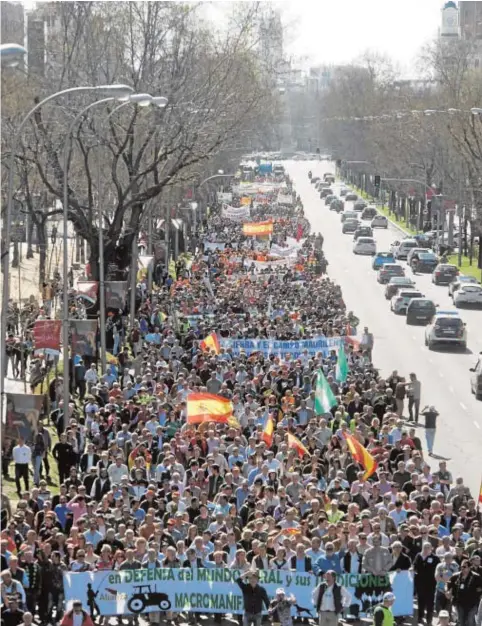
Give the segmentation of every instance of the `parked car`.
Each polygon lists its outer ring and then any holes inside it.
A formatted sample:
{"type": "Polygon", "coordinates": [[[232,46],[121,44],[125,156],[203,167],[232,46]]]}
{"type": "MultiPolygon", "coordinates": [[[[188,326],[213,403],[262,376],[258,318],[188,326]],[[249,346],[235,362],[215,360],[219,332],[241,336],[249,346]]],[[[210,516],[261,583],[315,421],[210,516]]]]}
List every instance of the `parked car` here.
{"type": "Polygon", "coordinates": [[[323,180],[329,182],[328,179],[333,179],[334,181],[334,176],[332,172],[325,172],[323,175],[323,180]]]}
{"type": "Polygon", "coordinates": [[[363,209],[361,216],[361,220],[371,220],[376,217],[377,213],[376,207],[368,206],[363,209]]]}
{"type": "Polygon", "coordinates": [[[451,264],[439,263],[434,269],[432,276],[432,282],[437,285],[449,285],[458,275],[459,271],[456,265],[451,264]]]}
{"type": "Polygon", "coordinates": [[[415,287],[415,282],[411,278],[404,276],[392,276],[386,285],[385,290],[385,297],[388,301],[395,295],[397,294],[400,289],[406,289],[415,287]]]}
{"type": "Polygon", "coordinates": [[[330,206],[330,210],[334,210],[338,213],[342,212],[344,209],[345,203],[341,200],[338,198],[336,198],[331,201],[330,206]]]}
{"type": "Polygon", "coordinates": [[[358,200],[358,195],[355,193],[351,191],[349,191],[346,195],[346,200],[349,201],[354,201],[358,200]]]}
{"type": "Polygon", "coordinates": [[[462,285],[453,295],[453,302],[456,307],[471,305],[478,306],[482,306],[482,286],[480,285],[467,283],[462,285]]]}
{"type": "Polygon", "coordinates": [[[430,322],[425,331],[425,344],[430,350],[439,345],[462,347],[465,351],[467,343],[467,336],[466,325],[460,317],[457,311],[438,311],[430,322]]]}
{"type": "Polygon", "coordinates": [[[354,254],[361,254],[376,255],[376,245],[375,240],[371,237],[360,237],[354,241],[353,250],[354,254]]]}
{"type": "Polygon", "coordinates": [[[393,312],[397,314],[402,314],[406,313],[409,303],[413,299],[420,298],[424,298],[424,296],[421,292],[414,289],[400,289],[396,295],[392,297],[390,303],[390,307],[393,312]]]}
{"type": "Polygon", "coordinates": [[[438,263],[438,257],[432,252],[424,251],[426,252],[419,252],[415,253],[412,257],[411,267],[418,272],[423,273],[432,273],[436,267],[438,263]]]}
{"type": "Polygon", "coordinates": [[[353,219],[348,219],[343,222],[342,227],[342,232],[343,234],[354,233],[358,227],[359,226],[359,222],[357,220],[353,219]]]}
{"type": "Polygon", "coordinates": [[[461,275],[455,276],[448,286],[448,290],[449,296],[453,296],[455,292],[459,289],[462,284],[469,284],[467,283],[475,284],[479,284],[476,278],[472,276],[461,275]]]}
{"type": "Polygon", "coordinates": [[[427,249],[422,247],[419,247],[415,248],[411,248],[407,256],[407,263],[410,265],[414,254],[420,252],[426,252],[429,250],[427,249]]]}
{"type": "Polygon", "coordinates": [[[342,187],[340,190],[340,196],[345,198],[349,191],[349,189],[345,187],[342,187]]]}
{"type": "Polygon", "coordinates": [[[321,188],[320,197],[321,199],[325,198],[330,195],[334,195],[333,192],[333,191],[330,187],[326,187],[322,189],[321,188]]]}
{"type": "Polygon", "coordinates": [[[354,234],[354,238],[355,242],[359,237],[363,236],[366,237],[373,237],[373,232],[370,226],[360,225],[357,229],[354,234]]]}
{"type": "Polygon", "coordinates": [[[332,194],[325,196],[325,206],[329,206],[330,205],[332,201],[336,199],[336,195],[332,194]]]}
{"type": "Polygon", "coordinates": [[[418,247],[417,242],[413,239],[403,239],[400,243],[396,250],[395,255],[396,260],[407,260],[408,253],[411,248],[418,247]]]}
{"type": "Polygon", "coordinates": [[[387,263],[382,266],[378,271],[377,280],[380,283],[385,284],[394,276],[405,276],[405,272],[404,268],[400,265],[395,263],[387,263]]]}
{"type": "Polygon", "coordinates": [[[387,229],[388,227],[388,220],[385,216],[381,215],[377,215],[372,219],[371,224],[372,228],[383,228],[387,229]]]}
{"type": "Polygon", "coordinates": [[[425,298],[416,298],[409,301],[406,311],[406,324],[428,324],[436,312],[436,306],[432,300],[425,298]]]}
{"type": "Polygon", "coordinates": [[[386,263],[394,263],[395,261],[393,254],[390,252],[378,252],[374,258],[372,264],[372,269],[376,270],[380,269],[380,267],[386,263]]]}
{"type": "Polygon", "coordinates": [[[341,215],[341,220],[342,224],[345,220],[349,219],[353,219],[357,220],[358,218],[358,216],[356,212],[352,211],[344,211],[341,215]]]}
{"type": "Polygon", "coordinates": [[[320,179],[320,177],[316,177],[316,176],[311,178],[310,183],[313,184],[317,183],[320,179]]]}
{"type": "Polygon", "coordinates": [[[361,213],[368,205],[368,204],[365,200],[361,199],[358,199],[354,204],[353,209],[356,211],[361,213]]]}

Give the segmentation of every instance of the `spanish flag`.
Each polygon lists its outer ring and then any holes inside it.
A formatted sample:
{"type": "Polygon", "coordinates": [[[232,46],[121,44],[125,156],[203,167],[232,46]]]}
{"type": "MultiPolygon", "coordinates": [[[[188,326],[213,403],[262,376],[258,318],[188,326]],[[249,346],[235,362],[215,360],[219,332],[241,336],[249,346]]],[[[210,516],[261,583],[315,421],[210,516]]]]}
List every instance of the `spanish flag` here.
{"type": "Polygon", "coordinates": [[[233,424],[233,407],[231,401],[224,397],[208,393],[193,393],[187,396],[187,424],[199,424],[209,422],[213,422],[233,424]]]}
{"type": "Polygon", "coordinates": [[[106,362],[110,365],[118,365],[119,363],[118,358],[111,353],[107,351],[106,354],[106,362]]]}
{"type": "Polygon", "coordinates": [[[268,448],[270,448],[272,444],[273,440],[274,432],[274,421],[272,415],[268,415],[263,431],[261,438],[261,440],[265,442],[268,448]]]}
{"type": "Polygon", "coordinates": [[[247,223],[243,224],[243,234],[247,236],[262,237],[271,235],[273,231],[273,221],[265,221],[263,222],[257,222],[247,223]]]}
{"type": "Polygon", "coordinates": [[[133,467],[135,463],[135,459],[142,455],[145,460],[145,464],[148,469],[151,465],[152,459],[152,455],[146,448],[142,453],[141,448],[144,448],[143,443],[132,450],[128,458],[128,465],[129,471],[133,467]]]}
{"type": "Polygon", "coordinates": [[[478,506],[479,508],[481,504],[482,506],[482,480],[481,483],[479,491],[478,504],[478,506]]]}
{"type": "Polygon", "coordinates": [[[217,356],[220,352],[220,344],[217,336],[215,332],[211,332],[205,339],[200,342],[200,347],[203,352],[214,352],[217,356]]]}
{"type": "Polygon", "coordinates": [[[299,439],[290,433],[287,433],[287,442],[289,447],[296,450],[301,458],[305,455],[311,456],[309,452],[299,439]]]}
{"type": "Polygon", "coordinates": [[[377,462],[373,456],[368,451],[354,436],[345,433],[344,435],[350,452],[355,462],[359,463],[365,470],[364,480],[366,480],[377,470],[377,462]]]}

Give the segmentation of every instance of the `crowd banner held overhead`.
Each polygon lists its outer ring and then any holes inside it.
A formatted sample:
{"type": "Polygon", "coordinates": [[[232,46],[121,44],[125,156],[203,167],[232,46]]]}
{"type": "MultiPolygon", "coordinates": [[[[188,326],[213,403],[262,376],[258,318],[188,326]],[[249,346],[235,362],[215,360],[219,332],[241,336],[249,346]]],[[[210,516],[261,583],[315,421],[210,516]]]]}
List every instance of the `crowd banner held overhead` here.
{"type": "Polygon", "coordinates": [[[97,303],[99,284],[97,281],[83,281],[79,280],[77,283],[77,297],[81,297],[85,304],[87,308],[91,308],[97,303]]]}
{"type": "Polygon", "coordinates": [[[264,222],[257,222],[247,223],[243,224],[243,233],[247,236],[262,237],[271,235],[273,231],[273,221],[266,221],[264,222]]]}
{"type": "Polygon", "coordinates": [[[206,240],[203,243],[205,252],[206,251],[211,250],[213,250],[211,251],[218,250],[224,251],[226,244],[221,242],[210,242],[206,240]]]}
{"type": "Polygon", "coordinates": [[[208,422],[228,423],[233,413],[233,407],[231,401],[224,397],[208,393],[190,393],[187,398],[187,424],[198,424],[208,422]]]}
{"type": "Polygon", "coordinates": [[[328,338],[323,336],[316,336],[310,339],[302,340],[286,341],[266,339],[240,339],[220,338],[220,345],[227,350],[231,350],[235,356],[244,351],[248,356],[254,352],[261,352],[265,356],[272,354],[279,356],[285,356],[289,354],[296,358],[302,354],[306,349],[309,356],[314,356],[318,353],[325,355],[329,354],[331,350],[337,350],[344,340],[343,337],[328,338]]]}
{"type": "Polygon", "coordinates": [[[94,357],[96,353],[97,320],[81,320],[71,319],[69,321],[69,325],[71,340],[71,350],[73,355],[94,357]]]}
{"type": "Polygon", "coordinates": [[[122,309],[125,307],[127,294],[127,281],[105,281],[105,302],[106,308],[118,309],[122,309]]]}
{"type": "Polygon", "coordinates": [[[61,336],[62,324],[62,320],[36,320],[34,326],[33,331],[35,347],[35,351],[43,352],[45,353],[54,355],[59,353],[61,336]]]}
{"type": "Polygon", "coordinates": [[[221,211],[221,214],[223,218],[238,222],[241,222],[245,220],[250,218],[250,209],[249,202],[247,205],[239,207],[234,207],[227,204],[223,203],[221,211]]]}
{"type": "Polygon", "coordinates": [[[39,419],[44,403],[44,396],[32,394],[21,394],[6,392],[6,415],[5,422],[2,426],[2,437],[4,442],[13,441],[17,442],[20,436],[24,438],[27,443],[33,443],[38,430],[38,425],[39,419]]]}
{"type": "Polygon", "coordinates": [[[205,339],[200,342],[200,347],[203,352],[214,352],[217,356],[220,352],[220,347],[219,340],[216,333],[214,332],[208,335],[205,339]]]}
{"type": "Polygon", "coordinates": [[[270,261],[257,261],[249,259],[244,259],[244,266],[248,268],[255,267],[253,268],[259,271],[266,269],[273,269],[279,267],[283,267],[292,266],[296,265],[296,258],[288,257],[270,261]]]}
{"type": "Polygon", "coordinates": [[[315,414],[320,415],[330,412],[331,408],[337,405],[337,401],[333,391],[321,370],[318,370],[315,394],[315,414]]]}
{"type": "Polygon", "coordinates": [[[354,460],[361,465],[365,470],[364,480],[366,480],[372,475],[373,475],[377,468],[377,462],[373,456],[368,451],[355,437],[350,434],[344,433],[348,448],[354,460]]]}
{"type": "MultiPolygon", "coordinates": [[[[75,573],[69,572],[64,573],[65,598],[69,609],[73,600],[80,600],[86,609],[95,600],[101,615],[135,615],[160,611],[207,613],[241,614],[245,611],[242,593],[235,581],[241,574],[240,570],[224,568],[180,568],[160,569],[148,569],[75,573]]],[[[337,577],[337,582],[345,587],[351,595],[352,603],[345,613],[363,617],[370,616],[374,608],[382,602],[383,592],[392,591],[396,598],[392,609],[394,616],[409,616],[413,614],[413,576],[408,570],[380,576],[368,574],[344,574],[337,577]]],[[[313,574],[279,570],[258,570],[261,585],[265,587],[269,598],[274,598],[278,588],[283,587],[288,595],[294,594],[297,603],[292,610],[294,615],[316,618],[316,610],[313,605],[311,595],[319,580],[313,574]]]]}

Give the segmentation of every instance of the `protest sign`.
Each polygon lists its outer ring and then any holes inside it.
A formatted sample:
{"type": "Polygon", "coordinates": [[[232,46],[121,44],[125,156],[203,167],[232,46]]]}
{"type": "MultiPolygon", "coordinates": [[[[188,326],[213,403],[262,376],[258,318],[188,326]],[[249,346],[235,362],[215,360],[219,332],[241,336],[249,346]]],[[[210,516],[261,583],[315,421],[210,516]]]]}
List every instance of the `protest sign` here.
{"type": "Polygon", "coordinates": [[[127,291],[127,281],[105,281],[105,304],[107,309],[111,308],[116,309],[123,309],[125,305],[126,301],[127,291]]]}
{"type": "Polygon", "coordinates": [[[249,202],[240,207],[234,207],[224,203],[222,206],[221,214],[223,218],[228,219],[232,221],[243,221],[250,217],[250,209],[249,202]]]}
{"type": "Polygon", "coordinates": [[[271,261],[257,261],[250,259],[244,259],[244,266],[248,268],[254,267],[255,270],[259,271],[267,269],[275,269],[275,268],[291,266],[296,264],[296,258],[288,257],[284,258],[278,259],[271,261]]]}
{"type": "Polygon", "coordinates": [[[69,325],[72,355],[76,355],[92,357],[96,355],[96,346],[97,320],[83,320],[69,319],[69,325]]]}
{"type": "Polygon", "coordinates": [[[6,392],[6,415],[5,422],[2,426],[2,436],[5,442],[13,441],[17,444],[19,437],[23,437],[27,443],[33,443],[38,430],[39,417],[43,407],[44,399],[44,395],[24,394],[6,392]]]}
{"type": "Polygon", "coordinates": [[[97,281],[83,281],[79,280],[77,283],[77,292],[76,296],[82,300],[86,309],[89,309],[94,307],[97,301],[99,284],[97,281]]]}
{"type": "Polygon", "coordinates": [[[230,192],[218,192],[217,195],[217,199],[219,203],[224,203],[222,202],[228,203],[232,202],[233,194],[230,192]]]}
{"type": "Polygon", "coordinates": [[[204,249],[205,251],[212,250],[219,250],[223,251],[225,248],[226,243],[216,242],[210,242],[206,240],[204,240],[203,245],[204,245],[204,249]]]}
{"type": "Polygon", "coordinates": [[[58,354],[60,350],[60,337],[62,325],[62,320],[36,320],[34,324],[33,335],[34,335],[35,351],[39,351],[52,354],[58,354]]]}
{"type": "Polygon", "coordinates": [[[311,339],[292,341],[282,341],[266,339],[239,339],[221,338],[220,343],[221,347],[227,349],[232,349],[233,354],[236,355],[243,351],[247,354],[255,352],[261,352],[266,356],[272,354],[284,356],[289,354],[296,358],[306,349],[311,357],[319,352],[327,356],[331,350],[337,350],[339,346],[344,344],[344,338],[338,337],[330,338],[318,336],[311,339]]]}
{"type": "MultiPolygon", "coordinates": [[[[170,569],[155,568],[147,569],[103,572],[64,573],[65,598],[68,604],[74,600],[81,600],[84,607],[89,608],[95,603],[101,615],[119,615],[147,613],[157,611],[216,613],[242,614],[244,609],[242,593],[236,582],[240,574],[239,570],[224,568],[188,568],[170,569]]],[[[339,577],[339,581],[351,595],[351,604],[347,612],[361,617],[371,613],[374,606],[380,603],[384,592],[391,590],[397,598],[392,611],[395,616],[413,614],[413,580],[411,572],[403,571],[385,576],[375,576],[368,574],[346,574],[339,577]]],[[[311,595],[319,580],[313,574],[278,570],[259,571],[261,585],[265,587],[270,599],[274,597],[277,588],[283,587],[289,595],[293,594],[297,600],[292,613],[307,618],[314,618],[316,614],[311,595]]]]}

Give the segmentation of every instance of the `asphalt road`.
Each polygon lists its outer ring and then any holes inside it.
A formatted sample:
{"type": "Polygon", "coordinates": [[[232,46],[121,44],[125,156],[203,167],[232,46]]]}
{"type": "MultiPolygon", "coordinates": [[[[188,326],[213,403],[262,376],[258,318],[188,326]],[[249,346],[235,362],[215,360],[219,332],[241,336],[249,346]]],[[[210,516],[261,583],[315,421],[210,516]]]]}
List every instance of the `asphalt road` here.
{"type": "MultiPolygon", "coordinates": [[[[341,285],[346,305],[360,320],[360,329],[367,325],[375,337],[374,362],[383,376],[387,376],[395,369],[405,376],[414,371],[422,384],[422,407],[432,403],[440,412],[431,467],[433,471],[438,469],[438,457],[447,459],[454,477],[463,476],[473,495],[477,496],[482,475],[482,402],[476,400],[470,390],[470,368],[474,366],[482,349],[482,310],[461,309],[460,313],[467,325],[468,346],[466,351],[444,349],[429,351],[424,344],[424,326],[406,326],[405,316],[398,316],[391,312],[389,302],[384,295],[384,286],[377,283],[375,271],[371,269],[372,257],[355,255],[352,251],[353,236],[341,233],[340,215],[329,210],[308,179],[308,170],[320,177],[327,171],[334,171],[334,164],[324,161],[288,161],[285,166],[303,203],[306,216],[310,221],[314,232],[321,232],[324,237],[324,250],[329,263],[328,274],[341,285]]],[[[447,287],[433,285],[430,275],[418,275],[414,277],[417,287],[443,309],[454,309],[447,287]]],[[[402,237],[394,225],[386,229],[376,229],[374,234],[378,251],[389,251],[391,242],[402,237]]],[[[418,429],[425,447],[422,427],[418,429]]],[[[352,203],[347,202],[345,208],[350,210],[352,203]]],[[[412,276],[411,270],[407,269],[407,275],[412,276]]],[[[340,186],[335,185],[335,193],[340,186]]]]}

